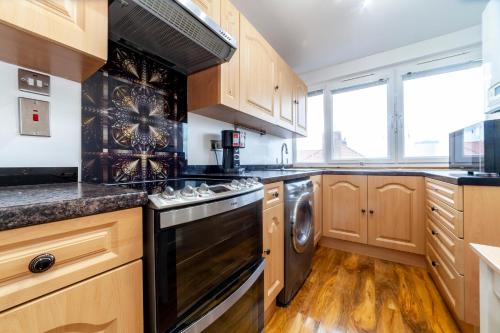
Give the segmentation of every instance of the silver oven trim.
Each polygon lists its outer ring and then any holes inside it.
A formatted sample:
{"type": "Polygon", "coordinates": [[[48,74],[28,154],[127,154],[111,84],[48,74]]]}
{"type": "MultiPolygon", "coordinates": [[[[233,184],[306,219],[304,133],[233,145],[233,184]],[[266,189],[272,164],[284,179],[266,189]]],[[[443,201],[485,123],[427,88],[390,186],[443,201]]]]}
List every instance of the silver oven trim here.
{"type": "Polygon", "coordinates": [[[160,213],[160,228],[163,229],[201,219],[237,209],[247,205],[258,201],[262,199],[264,195],[262,189],[257,191],[224,200],[178,209],[160,213]]]}
{"type": "Polygon", "coordinates": [[[264,270],[265,265],[266,261],[264,259],[261,263],[248,279],[232,294],[226,299],[205,315],[180,333],[200,333],[208,327],[213,323],[233,306],[236,302],[240,300],[243,296],[252,286],[257,280],[260,276],[264,270]]]}

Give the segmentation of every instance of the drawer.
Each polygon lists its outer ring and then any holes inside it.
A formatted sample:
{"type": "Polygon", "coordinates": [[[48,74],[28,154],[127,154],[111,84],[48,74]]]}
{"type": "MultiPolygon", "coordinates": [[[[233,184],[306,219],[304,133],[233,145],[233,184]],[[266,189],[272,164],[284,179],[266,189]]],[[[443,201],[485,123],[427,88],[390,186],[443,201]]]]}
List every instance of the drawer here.
{"type": "Polygon", "coordinates": [[[275,182],[277,183],[266,184],[264,187],[264,192],[263,209],[266,209],[280,204],[283,203],[283,182],[275,182]]]}
{"type": "Polygon", "coordinates": [[[463,211],[463,188],[460,186],[428,178],[426,178],[426,187],[427,197],[440,201],[459,211],[463,211]]]}
{"type": "Polygon", "coordinates": [[[440,257],[434,247],[427,241],[427,250],[426,259],[429,271],[436,285],[448,306],[454,311],[459,320],[463,320],[464,316],[464,277],[459,274],[440,257]]]}
{"type": "Polygon", "coordinates": [[[143,331],[143,303],[142,262],[139,260],[68,287],[14,308],[0,313],[0,331],[12,333],[45,332],[49,333],[64,332],[101,332],[105,333],[118,332],[138,333],[143,331]]]}
{"type": "Polygon", "coordinates": [[[447,229],[441,226],[440,224],[433,220],[432,216],[428,216],[427,219],[426,229],[427,239],[433,246],[440,256],[442,258],[448,261],[449,264],[454,267],[459,274],[464,274],[464,240],[458,238],[451,232],[447,229]]]}
{"type": "Polygon", "coordinates": [[[453,233],[456,237],[460,238],[464,238],[464,231],[463,212],[454,209],[438,200],[433,199],[428,197],[426,201],[426,206],[427,214],[433,217],[433,219],[437,222],[442,226],[446,228],[453,233]]]}
{"type": "Polygon", "coordinates": [[[0,304],[0,311],[4,310],[72,284],[142,257],[142,207],[124,210],[28,227],[0,232],[0,304]],[[45,254],[51,254],[55,259],[53,266],[43,272],[32,273],[29,268],[35,257],[45,254]]]}

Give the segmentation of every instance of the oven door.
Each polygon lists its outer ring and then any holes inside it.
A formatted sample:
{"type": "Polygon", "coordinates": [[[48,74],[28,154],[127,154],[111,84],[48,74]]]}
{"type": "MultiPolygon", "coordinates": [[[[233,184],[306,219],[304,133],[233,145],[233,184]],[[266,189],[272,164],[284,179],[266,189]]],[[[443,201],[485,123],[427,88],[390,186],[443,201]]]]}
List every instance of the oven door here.
{"type": "Polygon", "coordinates": [[[155,319],[157,332],[177,332],[182,331],[222,304],[228,296],[227,291],[244,283],[241,279],[261,260],[262,250],[262,202],[263,192],[262,190],[227,199],[165,212],[157,212],[155,238],[155,298],[156,312],[155,319]]]}

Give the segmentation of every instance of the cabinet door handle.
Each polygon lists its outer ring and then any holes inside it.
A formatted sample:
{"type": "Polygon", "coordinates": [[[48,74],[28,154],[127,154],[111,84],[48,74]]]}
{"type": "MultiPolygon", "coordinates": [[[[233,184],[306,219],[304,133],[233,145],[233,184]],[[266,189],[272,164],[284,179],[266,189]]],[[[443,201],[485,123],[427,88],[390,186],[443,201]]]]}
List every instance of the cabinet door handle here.
{"type": "Polygon", "coordinates": [[[367,212],[366,211],[365,209],[361,209],[361,211],[363,214],[367,212]]]}
{"type": "Polygon", "coordinates": [[[270,255],[271,251],[270,249],[266,249],[264,252],[265,255],[270,255]]]}
{"type": "Polygon", "coordinates": [[[370,215],[371,214],[374,214],[374,210],[369,210],[370,215]]]}
{"type": "Polygon", "coordinates": [[[278,198],[279,196],[279,192],[275,192],[272,194],[273,198],[278,198]]]}
{"type": "Polygon", "coordinates": [[[277,85],[273,88],[276,90],[280,89],[279,88],[279,85],[277,85]]]}
{"type": "Polygon", "coordinates": [[[438,267],[439,265],[439,263],[435,261],[431,261],[431,265],[434,267],[438,267]]]}
{"type": "Polygon", "coordinates": [[[55,263],[55,256],[49,253],[44,253],[33,258],[30,262],[28,267],[31,273],[41,273],[46,271],[50,269],[55,263]]]}

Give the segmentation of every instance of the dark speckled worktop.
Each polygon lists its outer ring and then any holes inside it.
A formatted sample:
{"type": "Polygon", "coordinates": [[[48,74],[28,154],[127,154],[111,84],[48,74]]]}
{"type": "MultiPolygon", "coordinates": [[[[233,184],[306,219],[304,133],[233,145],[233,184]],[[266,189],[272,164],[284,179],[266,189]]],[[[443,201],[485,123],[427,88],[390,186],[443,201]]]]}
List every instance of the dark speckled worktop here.
{"type": "Polygon", "coordinates": [[[115,186],[75,183],[50,184],[15,186],[0,187],[0,231],[10,229],[84,216],[141,206],[147,204],[147,194],[143,191],[126,189],[115,186]]]}
{"type": "Polygon", "coordinates": [[[323,174],[369,175],[402,176],[420,176],[427,177],[458,185],[498,186],[500,186],[500,177],[494,177],[468,176],[466,171],[456,170],[449,170],[445,169],[441,170],[409,169],[362,169],[327,168],[323,169],[287,169],[282,171],[274,170],[253,170],[240,174],[235,174],[213,173],[196,170],[192,170],[184,174],[186,176],[212,177],[225,178],[238,178],[257,177],[264,183],[270,183],[280,181],[285,181],[323,174]]]}

